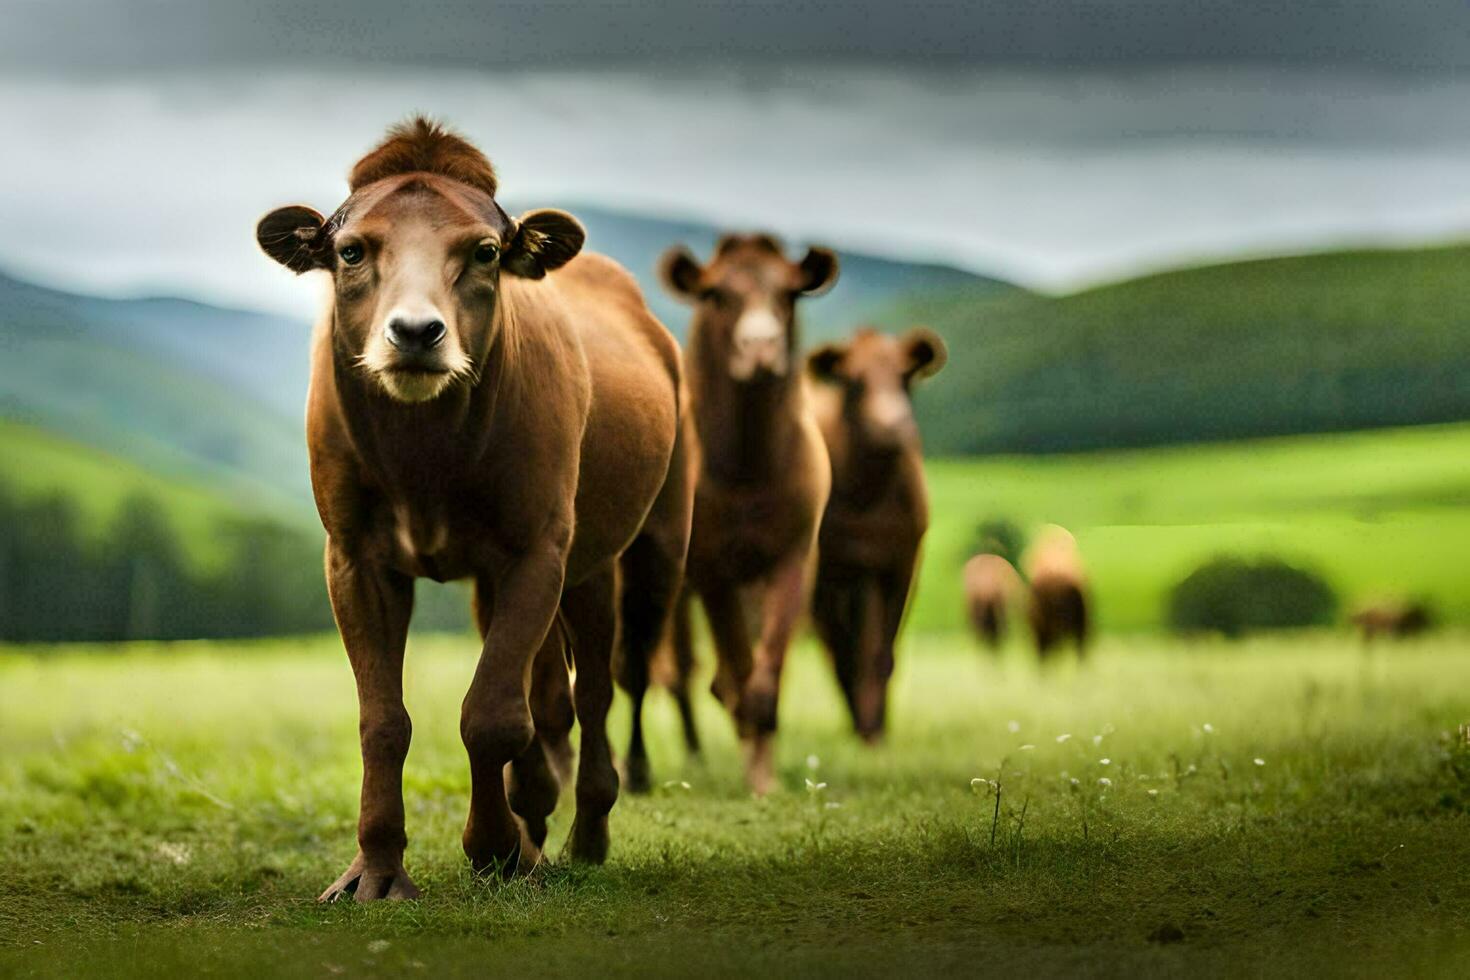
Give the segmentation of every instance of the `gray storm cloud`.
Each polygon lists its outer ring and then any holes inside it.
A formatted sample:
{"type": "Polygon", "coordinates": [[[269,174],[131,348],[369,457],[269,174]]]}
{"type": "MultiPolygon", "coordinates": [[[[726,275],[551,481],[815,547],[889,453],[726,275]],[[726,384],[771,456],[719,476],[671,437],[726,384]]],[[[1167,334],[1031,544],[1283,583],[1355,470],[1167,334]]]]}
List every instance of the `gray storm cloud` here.
{"type": "Polygon", "coordinates": [[[497,162],[507,199],[523,207],[588,204],[772,230],[884,255],[941,261],[1054,291],[1201,258],[1322,248],[1342,242],[1404,242],[1470,234],[1470,83],[1324,71],[1208,68],[1066,73],[828,69],[751,76],[737,71],[640,73],[354,71],[172,72],[63,79],[16,76],[0,82],[0,111],[24,149],[0,156],[0,266],[65,286],[115,293],[180,292],[218,301],[302,312],[312,307],[312,292],[258,257],[250,232],[258,215],[280,203],[305,202],[327,211],[343,198],[345,169],[391,122],[422,109],[438,114],[481,143],[497,162]]]}

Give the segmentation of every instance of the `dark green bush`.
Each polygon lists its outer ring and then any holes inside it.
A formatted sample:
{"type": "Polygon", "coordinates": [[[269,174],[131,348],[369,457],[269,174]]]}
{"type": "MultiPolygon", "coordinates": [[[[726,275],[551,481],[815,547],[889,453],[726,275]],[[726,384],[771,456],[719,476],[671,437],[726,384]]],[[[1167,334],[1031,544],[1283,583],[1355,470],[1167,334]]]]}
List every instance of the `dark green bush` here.
{"type": "Polygon", "coordinates": [[[1251,559],[1223,555],[1206,562],[1173,588],[1168,599],[1167,621],[1174,630],[1185,632],[1217,632],[1233,639],[1252,631],[1326,625],[1333,623],[1339,602],[1331,587],[1320,575],[1268,555],[1251,559]]]}
{"type": "Polygon", "coordinates": [[[965,557],[976,554],[994,554],[1004,558],[1014,565],[1018,565],[1026,544],[1025,534],[1017,524],[1005,517],[987,519],[980,523],[975,530],[972,545],[965,557]]]}

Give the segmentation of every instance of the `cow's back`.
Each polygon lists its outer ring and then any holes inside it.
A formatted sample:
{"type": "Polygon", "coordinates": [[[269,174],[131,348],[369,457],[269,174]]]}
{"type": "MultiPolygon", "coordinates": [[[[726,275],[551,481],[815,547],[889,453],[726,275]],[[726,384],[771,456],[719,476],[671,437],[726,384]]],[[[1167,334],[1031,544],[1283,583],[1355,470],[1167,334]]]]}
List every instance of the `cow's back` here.
{"type": "Polygon", "coordinates": [[[680,356],[676,340],[648,309],[636,281],[620,265],[600,255],[585,252],[551,276],[569,328],[579,340],[591,379],[592,395],[584,439],[577,506],[578,530],[572,566],[621,551],[636,533],[665,479],[677,429],[680,356]]]}

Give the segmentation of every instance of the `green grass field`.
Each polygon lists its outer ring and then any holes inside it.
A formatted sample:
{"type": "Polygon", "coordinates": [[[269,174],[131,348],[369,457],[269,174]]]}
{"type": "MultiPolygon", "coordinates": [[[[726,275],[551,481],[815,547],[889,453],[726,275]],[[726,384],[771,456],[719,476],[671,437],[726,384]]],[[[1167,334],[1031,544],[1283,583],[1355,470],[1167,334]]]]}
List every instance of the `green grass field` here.
{"type": "Polygon", "coordinates": [[[1167,591],[1201,562],[1220,552],[1271,553],[1315,567],[1332,582],[1347,606],[1378,595],[1427,596],[1445,621],[1470,624],[1470,577],[1464,574],[1470,519],[1470,426],[1455,425],[1296,437],[1215,445],[1046,457],[997,457],[929,462],[933,517],[912,624],[922,628],[958,628],[963,621],[960,570],[981,520],[1004,516],[1027,528],[1050,521],[1074,531],[1094,577],[1099,617],[1106,629],[1137,630],[1160,626],[1167,591]]]}
{"type": "MultiPolygon", "coordinates": [[[[665,784],[648,798],[622,798],[613,814],[614,853],[601,869],[549,864],[534,879],[503,885],[472,878],[457,848],[469,782],[456,721],[476,650],[466,638],[413,639],[406,682],[416,733],[407,768],[409,868],[426,893],[419,903],[320,907],[311,900],[352,856],[358,770],[353,682],[335,637],[239,644],[16,650],[0,654],[0,975],[679,975],[1089,974],[1464,976],[1470,969],[1470,748],[1456,727],[1470,721],[1470,635],[1452,632],[1366,654],[1342,633],[1264,639],[1237,645],[1105,636],[1090,663],[1039,671],[1017,646],[999,663],[977,654],[963,635],[924,634],[907,641],[895,683],[894,730],[886,746],[865,750],[846,732],[823,660],[805,643],[792,660],[779,751],[780,791],[759,802],[743,792],[731,729],[711,700],[700,699],[710,750],[703,766],[681,760],[668,698],[650,702],[654,763],[665,784]]],[[[570,824],[569,798],[553,818],[552,855],[570,824]]],[[[613,724],[621,743],[627,717],[620,700],[613,724]]]]}

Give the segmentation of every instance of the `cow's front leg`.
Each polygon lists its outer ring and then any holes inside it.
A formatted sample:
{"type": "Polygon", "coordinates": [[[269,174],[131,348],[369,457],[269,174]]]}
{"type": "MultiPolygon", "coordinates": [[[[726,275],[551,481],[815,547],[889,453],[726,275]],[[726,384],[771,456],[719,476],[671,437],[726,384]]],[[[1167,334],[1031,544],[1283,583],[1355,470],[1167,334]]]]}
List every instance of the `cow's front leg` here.
{"type": "Polygon", "coordinates": [[[335,616],[355,677],[359,701],[361,749],[363,770],[358,831],[359,852],[344,873],[320,896],[319,901],[334,901],[349,894],[359,901],[414,898],[420,894],[402,865],[406,840],[401,770],[410,744],[411,724],[402,699],[402,664],[413,595],[412,580],[387,568],[360,561],[330,538],[326,557],[327,585],[335,616]]]}
{"type": "Polygon", "coordinates": [[[755,652],[753,667],[743,689],[737,715],[747,751],[747,783],[756,794],[765,795],[774,785],[774,735],[777,725],[779,686],[789,643],[805,604],[808,552],[802,551],[782,562],[768,579],[761,597],[761,637],[755,652]]]}
{"type": "Polygon", "coordinates": [[[564,578],[567,534],[529,548],[496,582],[484,646],[470,688],[462,704],[461,735],[469,756],[471,772],[471,805],[463,837],[463,848],[476,872],[498,871],[505,875],[530,871],[539,861],[541,853],[509,810],[503,768],[528,750],[536,732],[528,700],[535,657],[544,642],[559,604],[564,578]]]}

